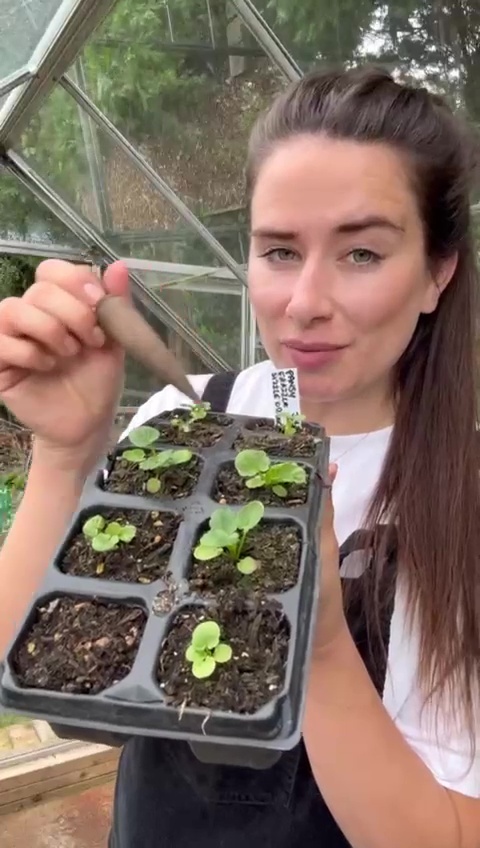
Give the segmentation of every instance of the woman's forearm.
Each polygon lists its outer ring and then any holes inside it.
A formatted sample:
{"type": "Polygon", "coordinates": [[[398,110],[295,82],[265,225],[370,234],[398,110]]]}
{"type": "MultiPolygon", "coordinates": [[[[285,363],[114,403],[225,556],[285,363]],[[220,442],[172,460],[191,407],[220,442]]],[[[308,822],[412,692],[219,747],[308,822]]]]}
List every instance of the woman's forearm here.
{"type": "Polygon", "coordinates": [[[74,470],[55,470],[44,461],[34,455],[24,494],[11,528],[0,550],[0,659],[4,656],[6,650],[18,627],[35,591],[41,583],[48,565],[75,510],[84,485],[84,477],[81,472],[74,470]]]}
{"type": "Polygon", "coordinates": [[[350,635],[346,633],[337,645],[322,657],[315,658],[310,683],[304,729],[304,737],[314,775],[321,792],[334,817],[353,848],[480,848],[480,801],[451,792],[438,784],[429,770],[406,742],[389,716],[375,690],[350,635]]]}

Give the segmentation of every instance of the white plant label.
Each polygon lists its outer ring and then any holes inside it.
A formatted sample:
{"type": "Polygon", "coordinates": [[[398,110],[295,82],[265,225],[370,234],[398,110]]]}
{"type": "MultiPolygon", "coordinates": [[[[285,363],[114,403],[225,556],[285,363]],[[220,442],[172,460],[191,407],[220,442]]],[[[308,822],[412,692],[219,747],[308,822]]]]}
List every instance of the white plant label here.
{"type": "Polygon", "coordinates": [[[300,414],[300,398],[298,380],[298,373],[296,368],[274,369],[271,375],[272,391],[275,408],[275,418],[278,421],[283,413],[300,414]]]}

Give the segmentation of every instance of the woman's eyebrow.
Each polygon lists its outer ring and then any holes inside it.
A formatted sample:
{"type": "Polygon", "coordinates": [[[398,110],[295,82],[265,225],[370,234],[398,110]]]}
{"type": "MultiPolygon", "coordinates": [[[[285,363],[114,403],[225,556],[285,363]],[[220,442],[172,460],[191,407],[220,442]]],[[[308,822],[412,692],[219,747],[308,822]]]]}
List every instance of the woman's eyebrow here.
{"type": "MultiPolygon", "coordinates": [[[[347,234],[360,232],[367,229],[379,228],[380,229],[388,229],[397,232],[404,232],[405,228],[400,224],[384,216],[372,215],[366,217],[344,222],[335,227],[335,231],[340,234],[347,234]]],[[[280,241],[292,241],[298,238],[299,234],[293,230],[283,230],[279,228],[271,227],[259,227],[252,230],[251,236],[260,239],[268,239],[280,241]]]]}
{"type": "Polygon", "coordinates": [[[386,217],[375,215],[372,215],[343,223],[336,227],[337,232],[342,233],[355,233],[366,229],[375,228],[388,229],[399,232],[404,232],[405,228],[401,224],[397,223],[386,217]]]}

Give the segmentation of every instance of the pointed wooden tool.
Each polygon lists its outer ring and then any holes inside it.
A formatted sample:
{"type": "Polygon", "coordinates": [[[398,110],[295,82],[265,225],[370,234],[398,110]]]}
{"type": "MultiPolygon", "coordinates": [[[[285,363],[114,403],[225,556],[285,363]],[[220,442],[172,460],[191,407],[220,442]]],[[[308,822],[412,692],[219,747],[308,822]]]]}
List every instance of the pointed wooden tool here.
{"type": "Polygon", "coordinates": [[[200,401],[180,363],[132,303],[125,298],[113,295],[106,295],[98,303],[96,309],[97,319],[100,326],[109,337],[123,347],[129,354],[167,384],[171,384],[195,403],[200,401]]]}

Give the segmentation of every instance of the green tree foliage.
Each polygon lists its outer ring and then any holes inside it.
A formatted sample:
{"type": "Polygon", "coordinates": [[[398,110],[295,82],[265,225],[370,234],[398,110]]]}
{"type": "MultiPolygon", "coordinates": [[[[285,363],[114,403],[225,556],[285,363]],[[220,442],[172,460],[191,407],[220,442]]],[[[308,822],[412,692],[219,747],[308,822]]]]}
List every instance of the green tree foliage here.
{"type": "Polygon", "coordinates": [[[21,296],[34,281],[35,269],[38,263],[35,259],[25,256],[0,256],[0,300],[13,296],[21,296]]]}

